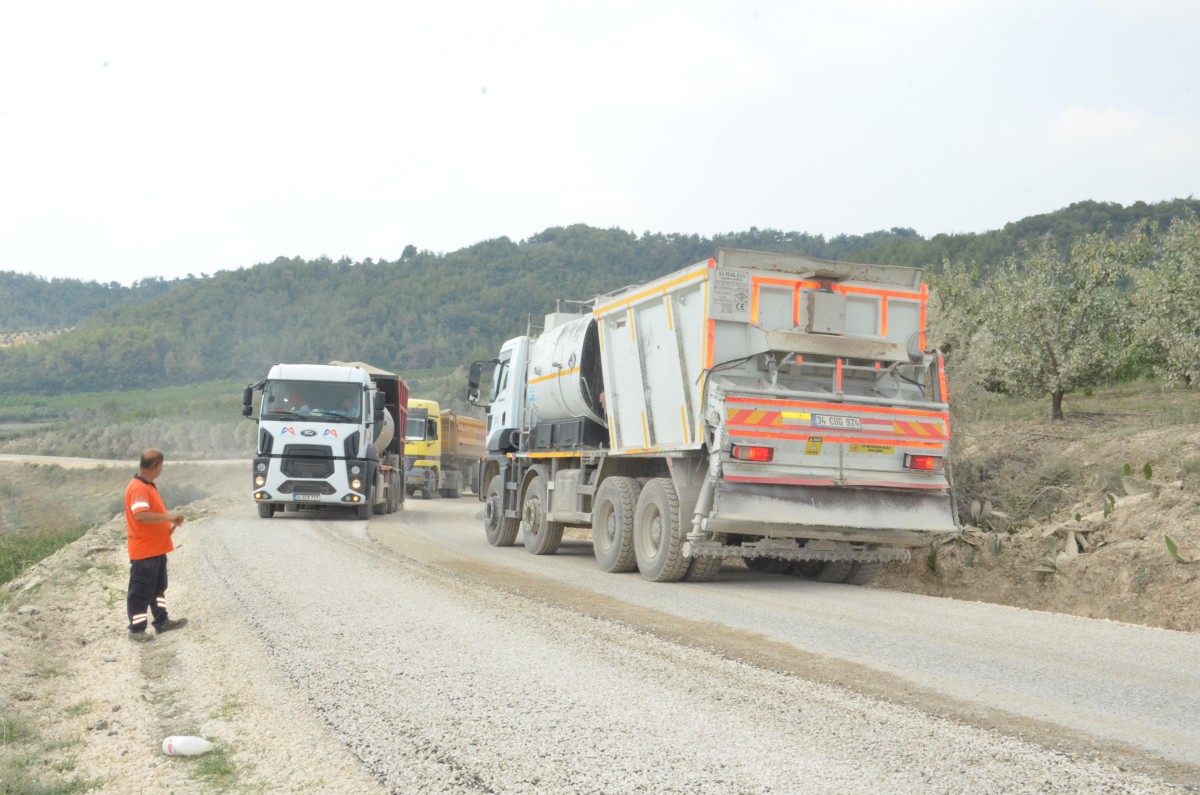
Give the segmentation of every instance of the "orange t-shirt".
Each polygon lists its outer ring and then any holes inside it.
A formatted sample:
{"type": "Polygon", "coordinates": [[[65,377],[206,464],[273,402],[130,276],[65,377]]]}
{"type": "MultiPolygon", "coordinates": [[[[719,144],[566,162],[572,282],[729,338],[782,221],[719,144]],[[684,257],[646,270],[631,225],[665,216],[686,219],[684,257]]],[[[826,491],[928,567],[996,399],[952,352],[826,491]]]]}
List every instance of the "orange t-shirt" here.
{"type": "Polygon", "coordinates": [[[166,514],[167,511],[155,486],[151,483],[135,476],[127,487],[125,495],[125,513],[128,537],[128,552],[130,560],[139,560],[157,556],[174,550],[171,534],[171,521],[153,522],[140,522],[135,520],[135,514],[145,511],[166,514]]]}

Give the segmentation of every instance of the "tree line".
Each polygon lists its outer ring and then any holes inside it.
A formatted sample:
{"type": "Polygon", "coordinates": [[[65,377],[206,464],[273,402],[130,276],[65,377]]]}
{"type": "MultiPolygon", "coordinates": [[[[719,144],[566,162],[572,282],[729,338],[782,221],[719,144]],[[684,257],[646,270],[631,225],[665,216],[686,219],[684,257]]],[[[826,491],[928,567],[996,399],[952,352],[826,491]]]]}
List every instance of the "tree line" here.
{"type": "MultiPolygon", "coordinates": [[[[709,258],[720,245],[859,262],[911,265],[952,274],[970,269],[978,288],[987,274],[1006,272],[1010,262],[1029,263],[1032,240],[1045,257],[1070,258],[1074,242],[1097,234],[1113,240],[1133,229],[1168,229],[1170,220],[1200,205],[1192,199],[1129,207],[1086,201],[985,234],[921,236],[908,228],[832,238],[760,228],[712,236],[632,232],[579,225],[549,228],[518,243],[502,236],[445,255],[408,247],[397,261],[279,258],[273,262],[175,282],[139,283],[126,294],[107,285],[123,302],[102,306],[74,322],[74,330],[40,343],[0,349],[0,394],[47,394],[191,384],[220,379],[255,380],[280,361],[362,360],[397,371],[452,367],[494,355],[502,340],[525,332],[529,317],[535,324],[562,299],[584,300],[709,258]]],[[[58,295],[86,295],[91,288],[54,279],[26,292],[27,318],[49,317],[58,295]]],[[[982,336],[958,336],[959,349],[982,349],[982,336]]],[[[1118,288],[1130,294],[1134,283],[1123,274],[1118,288]]],[[[1171,347],[1163,340],[1155,350],[1171,347]]],[[[84,313],[87,301],[75,304],[84,313]]]]}
{"type": "Polygon", "coordinates": [[[182,285],[194,282],[196,277],[172,280],[149,278],[138,281],[127,287],[115,282],[103,283],[62,278],[51,279],[9,271],[0,271],[0,334],[20,332],[34,333],[74,327],[85,319],[102,311],[146,302],[182,285]]]}
{"type": "Polygon", "coordinates": [[[1050,235],[1026,242],[997,266],[986,270],[975,264],[946,260],[940,273],[931,276],[936,336],[949,354],[951,372],[957,382],[1020,395],[1049,398],[1051,420],[1064,419],[1063,398],[1074,391],[1129,376],[1155,373],[1167,381],[1189,387],[1200,377],[1200,309],[1195,298],[1200,294],[1200,217],[1188,208],[1165,228],[1145,219],[1117,234],[1110,230],[1084,234],[1072,240],[1065,252],[1059,249],[1050,235]]]}

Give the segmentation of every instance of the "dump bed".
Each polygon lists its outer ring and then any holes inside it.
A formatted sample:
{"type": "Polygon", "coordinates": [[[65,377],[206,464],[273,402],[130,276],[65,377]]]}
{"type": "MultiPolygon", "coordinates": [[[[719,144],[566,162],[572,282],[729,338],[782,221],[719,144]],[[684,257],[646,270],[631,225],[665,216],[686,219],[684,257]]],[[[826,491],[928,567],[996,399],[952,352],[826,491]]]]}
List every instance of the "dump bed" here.
{"type": "Polygon", "coordinates": [[[443,455],[461,456],[477,459],[484,455],[486,440],[486,425],[483,421],[449,412],[443,412],[441,416],[441,438],[443,455]]]}
{"type": "Polygon", "coordinates": [[[949,439],[948,411],[938,358],[923,352],[927,292],[917,269],[835,262],[800,256],[720,249],[715,257],[652,282],[598,298],[593,312],[598,323],[612,452],[618,455],[691,451],[706,447],[719,453],[721,465],[709,527],[734,532],[740,523],[777,524],[779,535],[790,535],[799,521],[810,538],[816,528],[829,528],[830,537],[872,540],[871,531],[884,527],[915,534],[900,543],[918,544],[921,532],[955,532],[944,465],[949,439]]]}
{"type": "Polygon", "coordinates": [[[703,443],[703,398],[710,373],[746,371],[744,359],[773,351],[818,359],[836,358],[892,364],[908,360],[907,347],[924,348],[925,289],[917,269],[833,262],[798,256],[720,249],[716,257],[640,286],[597,298],[594,312],[600,332],[608,413],[614,452],[696,449],[703,443]]]}

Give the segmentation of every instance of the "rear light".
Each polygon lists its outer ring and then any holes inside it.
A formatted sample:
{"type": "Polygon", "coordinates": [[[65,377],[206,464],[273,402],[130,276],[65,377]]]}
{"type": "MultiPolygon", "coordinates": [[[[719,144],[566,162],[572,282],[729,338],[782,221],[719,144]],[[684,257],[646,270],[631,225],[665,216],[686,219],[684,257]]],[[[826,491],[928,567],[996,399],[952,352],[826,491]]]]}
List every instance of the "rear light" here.
{"type": "Polygon", "coordinates": [[[736,459],[759,462],[770,462],[773,458],[773,448],[766,447],[736,445],[732,447],[731,455],[736,459]]]}
{"type": "Polygon", "coordinates": [[[917,455],[905,454],[904,465],[906,468],[925,471],[937,471],[943,469],[944,459],[939,456],[917,455]]]}

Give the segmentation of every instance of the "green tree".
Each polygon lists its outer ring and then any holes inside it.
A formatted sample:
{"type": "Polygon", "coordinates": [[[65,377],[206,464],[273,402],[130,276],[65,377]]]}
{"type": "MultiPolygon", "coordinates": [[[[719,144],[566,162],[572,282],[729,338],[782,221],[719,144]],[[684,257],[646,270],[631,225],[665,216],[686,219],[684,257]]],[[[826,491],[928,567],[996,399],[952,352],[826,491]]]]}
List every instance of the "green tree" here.
{"type": "Polygon", "coordinates": [[[1113,375],[1127,360],[1131,347],[1133,322],[1128,310],[1129,298],[1122,286],[1134,267],[1150,254],[1150,226],[1140,225],[1113,239],[1106,233],[1087,234],[1073,242],[1068,255],[1063,256],[1049,237],[1023,247],[1021,255],[1011,257],[986,277],[984,301],[967,303],[979,316],[980,331],[974,343],[987,346],[982,360],[987,360],[991,376],[1004,389],[1015,394],[1051,397],[1051,420],[1063,420],[1063,397],[1078,388],[1098,384],[1113,375]]]}
{"type": "Polygon", "coordinates": [[[1134,301],[1137,319],[1137,335],[1139,343],[1154,356],[1158,373],[1169,381],[1190,387],[1200,375],[1200,288],[1200,220],[1194,212],[1189,210],[1172,223],[1160,240],[1153,267],[1138,272],[1134,301]]]}

